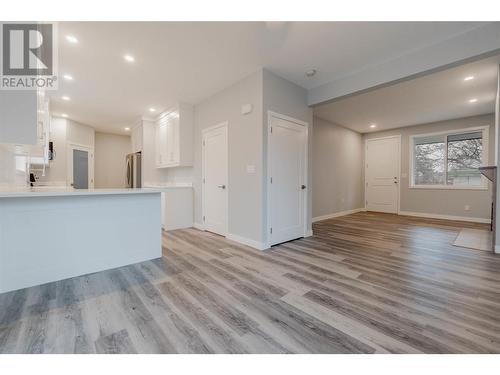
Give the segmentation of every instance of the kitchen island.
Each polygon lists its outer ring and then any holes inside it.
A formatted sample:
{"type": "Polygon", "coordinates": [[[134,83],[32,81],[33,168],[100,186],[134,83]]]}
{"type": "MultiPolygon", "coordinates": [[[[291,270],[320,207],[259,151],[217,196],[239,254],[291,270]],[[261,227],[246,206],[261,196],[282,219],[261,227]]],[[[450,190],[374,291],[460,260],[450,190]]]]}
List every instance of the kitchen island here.
{"type": "Polygon", "coordinates": [[[136,263],[161,257],[161,192],[153,189],[83,189],[61,188],[32,188],[30,189],[0,189],[0,293],[136,263]]]}

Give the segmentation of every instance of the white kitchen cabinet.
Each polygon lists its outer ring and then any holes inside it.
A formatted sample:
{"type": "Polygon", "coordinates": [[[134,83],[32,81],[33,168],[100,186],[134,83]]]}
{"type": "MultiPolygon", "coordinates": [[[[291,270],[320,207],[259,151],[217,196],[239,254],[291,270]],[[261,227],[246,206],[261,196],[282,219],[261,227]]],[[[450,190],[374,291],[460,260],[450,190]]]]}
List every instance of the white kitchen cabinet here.
{"type": "Polygon", "coordinates": [[[0,90],[0,143],[18,144],[27,145],[33,145],[37,144],[37,118],[38,100],[37,91],[31,90],[9,90],[11,91],[0,90]]]}
{"type": "Polygon", "coordinates": [[[156,151],[156,164],[157,168],[165,168],[185,166],[193,166],[193,108],[185,104],[179,104],[178,106],[161,114],[158,118],[155,125],[156,151]]]}
{"type": "Polygon", "coordinates": [[[172,230],[184,228],[188,228],[193,226],[193,190],[191,184],[172,184],[169,186],[154,186],[153,189],[162,190],[161,199],[161,214],[162,226],[164,230],[172,230]]]}

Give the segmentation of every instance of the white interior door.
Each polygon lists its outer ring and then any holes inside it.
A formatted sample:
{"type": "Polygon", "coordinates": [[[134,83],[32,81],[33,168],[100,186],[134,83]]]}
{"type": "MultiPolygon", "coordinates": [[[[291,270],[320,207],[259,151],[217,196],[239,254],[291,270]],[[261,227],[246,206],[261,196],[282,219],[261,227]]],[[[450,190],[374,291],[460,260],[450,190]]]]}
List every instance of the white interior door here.
{"type": "Polygon", "coordinates": [[[289,120],[270,115],[269,150],[269,202],[270,246],[305,236],[306,174],[307,127],[303,124],[299,124],[289,120]]]}
{"type": "Polygon", "coordinates": [[[367,140],[366,147],[366,170],[366,182],[365,186],[366,190],[366,207],[368,211],[373,211],[391,213],[398,213],[399,199],[400,165],[400,137],[390,137],[386,138],[374,139],[367,140]]]}
{"type": "Polygon", "coordinates": [[[226,236],[227,232],[228,177],[228,155],[227,124],[208,129],[203,134],[203,217],[205,230],[226,236]]]}

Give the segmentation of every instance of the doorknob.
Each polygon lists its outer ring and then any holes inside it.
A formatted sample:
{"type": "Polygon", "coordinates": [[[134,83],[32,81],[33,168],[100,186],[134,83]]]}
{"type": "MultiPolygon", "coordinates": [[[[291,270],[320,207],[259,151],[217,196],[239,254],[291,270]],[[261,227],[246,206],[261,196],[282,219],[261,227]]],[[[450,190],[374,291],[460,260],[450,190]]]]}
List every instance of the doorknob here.
{"type": "Polygon", "coordinates": [[[306,189],[306,185],[301,185],[301,189],[303,190],[306,189]]]}
{"type": "Polygon", "coordinates": [[[218,185],[218,188],[225,189],[226,187],[226,185],[218,185]]]}

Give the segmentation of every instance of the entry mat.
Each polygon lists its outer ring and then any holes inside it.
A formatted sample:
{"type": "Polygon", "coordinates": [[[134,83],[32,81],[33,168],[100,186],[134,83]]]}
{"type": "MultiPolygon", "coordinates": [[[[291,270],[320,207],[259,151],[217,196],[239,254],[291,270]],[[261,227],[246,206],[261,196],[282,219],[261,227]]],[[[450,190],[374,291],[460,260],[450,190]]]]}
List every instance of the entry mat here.
{"type": "Polygon", "coordinates": [[[473,229],[462,229],[458,235],[453,245],[455,246],[468,248],[487,251],[491,251],[492,247],[492,231],[473,229]]]}

